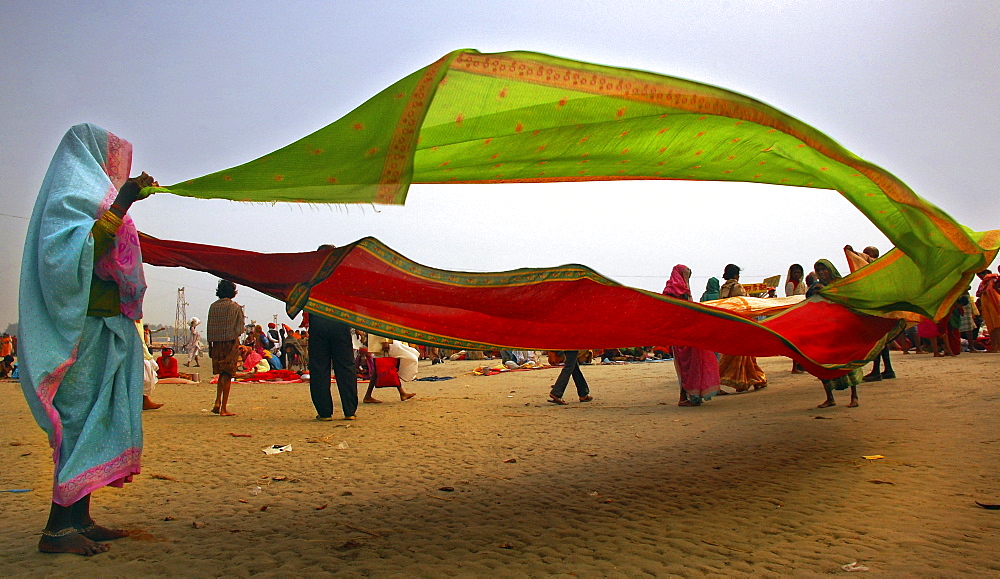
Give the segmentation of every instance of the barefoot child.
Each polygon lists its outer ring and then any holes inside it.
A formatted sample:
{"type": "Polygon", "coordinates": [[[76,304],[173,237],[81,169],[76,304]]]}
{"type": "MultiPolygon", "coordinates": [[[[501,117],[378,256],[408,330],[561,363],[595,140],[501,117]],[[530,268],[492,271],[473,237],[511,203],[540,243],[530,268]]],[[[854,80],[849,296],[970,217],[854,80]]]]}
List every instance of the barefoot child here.
{"type": "Polygon", "coordinates": [[[231,280],[219,280],[216,294],[219,299],[210,306],[207,324],[207,338],[209,342],[209,355],[212,361],[213,371],[219,375],[217,386],[217,395],[211,412],[222,416],[236,416],[227,407],[233,376],[240,370],[241,361],[239,347],[239,339],[244,329],[244,313],[241,305],[232,300],[237,294],[236,286],[231,280]]]}
{"type": "MultiPolygon", "coordinates": [[[[826,400],[816,407],[825,408],[837,405],[833,395],[833,390],[844,390],[850,388],[851,398],[848,407],[855,407],[859,406],[857,390],[857,385],[863,381],[863,371],[860,367],[839,378],[831,380],[821,380],[826,394],[826,400]]],[[[842,277],[834,265],[829,260],[821,259],[814,264],[814,269],[818,281],[807,291],[807,296],[811,296],[818,292],[825,286],[842,277]]]]}

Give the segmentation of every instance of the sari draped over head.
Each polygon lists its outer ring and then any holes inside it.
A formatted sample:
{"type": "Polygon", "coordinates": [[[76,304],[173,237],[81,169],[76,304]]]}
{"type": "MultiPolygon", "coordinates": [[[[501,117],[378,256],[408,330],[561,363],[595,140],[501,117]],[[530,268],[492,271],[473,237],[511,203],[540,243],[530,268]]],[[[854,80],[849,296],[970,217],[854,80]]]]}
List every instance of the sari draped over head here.
{"type": "MultiPolygon", "coordinates": [[[[822,264],[829,270],[833,281],[834,280],[842,279],[842,276],[832,262],[826,259],[818,259],[814,265],[814,271],[822,264]]],[[[820,280],[817,273],[816,281],[811,285],[807,291],[806,296],[811,297],[820,291],[827,285],[820,280]]]]}
{"type": "Polygon", "coordinates": [[[805,272],[801,265],[797,264],[793,264],[789,269],[786,275],[785,293],[787,298],[794,295],[805,295],[808,288],[804,278],[805,272]],[[792,280],[792,270],[798,268],[802,273],[802,277],[796,282],[792,280]]]}
{"type": "MultiPolygon", "coordinates": [[[[767,383],[766,375],[753,356],[743,356],[728,354],[722,354],[718,360],[718,364],[721,384],[733,387],[738,392],[745,392],[752,387],[756,389],[764,387],[767,383]]],[[[719,292],[720,297],[727,298],[741,297],[746,295],[736,276],[726,280],[719,292]]]]}
{"type": "Polygon", "coordinates": [[[703,302],[721,299],[720,298],[720,280],[715,277],[710,277],[706,286],[706,290],[702,295],[699,301],[703,302]]]}
{"type": "Polygon", "coordinates": [[[60,143],[46,174],[29,223],[22,260],[19,297],[21,386],[34,418],[48,436],[55,464],[53,502],[67,507],[103,485],[121,486],[139,472],[142,443],[141,410],[143,383],[143,358],[140,338],[132,318],[139,319],[144,289],[138,239],[130,220],[122,221],[111,248],[102,256],[95,256],[94,224],[106,219],[105,210],[116,197],[118,188],[126,181],[131,163],[131,144],[94,125],[84,124],[71,128],[60,143]],[[117,282],[123,314],[107,317],[87,316],[93,277],[117,282]]]}
{"type": "MultiPolygon", "coordinates": [[[[830,380],[821,380],[826,390],[844,390],[850,387],[858,386],[863,380],[863,370],[860,366],[842,377],[830,380]]],[[[843,278],[836,267],[832,262],[826,259],[819,259],[814,265],[814,271],[821,265],[825,266],[830,272],[833,281],[843,278]]],[[[809,289],[806,296],[811,298],[826,285],[818,279],[809,289]]]]}
{"type": "Polygon", "coordinates": [[[1000,338],[1000,275],[993,272],[984,276],[977,291],[977,296],[980,301],[980,313],[989,333],[991,351],[997,351],[1000,338]]]}
{"type": "Polygon", "coordinates": [[[688,280],[685,274],[690,275],[690,270],[687,266],[677,263],[674,267],[662,293],[666,295],[682,299],[691,300],[691,292],[688,280]]]}
{"type": "MultiPolygon", "coordinates": [[[[691,402],[698,403],[712,398],[720,390],[720,378],[717,360],[713,352],[693,347],[681,346],[672,346],[674,367],[681,387],[691,402]]],[[[691,292],[687,278],[690,274],[690,270],[686,265],[679,264],[674,267],[662,293],[675,298],[691,301],[691,292]]]]}

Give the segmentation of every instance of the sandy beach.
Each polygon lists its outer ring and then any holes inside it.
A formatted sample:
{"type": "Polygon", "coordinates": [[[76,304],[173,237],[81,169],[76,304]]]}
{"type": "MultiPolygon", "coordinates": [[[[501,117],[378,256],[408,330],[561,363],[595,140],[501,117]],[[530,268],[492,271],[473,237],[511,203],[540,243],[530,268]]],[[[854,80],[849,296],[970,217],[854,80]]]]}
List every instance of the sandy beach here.
{"type": "Polygon", "coordinates": [[[597,400],[578,404],[571,384],[564,407],[544,402],[558,368],[471,376],[479,362],[421,363],[421,376],[451,376],[455,379],[407,385],[418,397],[403,404],[391,389],[376,391],[383,404],[361,406],[356,422],[338,421],[315,422],[306,384],[236,384],[229,404],[238,417],[220,417],[209,413],[215,389],[205,372],[197,385],[159,384],[152,398],[166,406],[144,413],[145,443],[142,474],[123,489],[102,489],[94,494],[93,515],[99,523],[131,529],[133,534],[97,557],[40,554],[35,545],[48,511],[52,471],[50,448],[28,411],[17,382],[0,383],[6,403],[1,406],[0,489],[34,489],[23,493],[0,492],[0,509],[6,521],[0,532],[0,575],[63,576],[277,576],[331,574],[350,576],[655,576],[754,575],[765,576],[847,574],[841,566],[856,562],[871,576],[1000,576],[1000,511],[983,509],[975,503],[1000,503],[999,356],[967,353],[953,359],[893,353],[897,379],[861,385],[861,408],[847,408],[847,393],[839,393],[836,408],[816,409],[824,394],[815,377],[791,374],[785,358],[761,359],[771,384],[763,391],[717,398],[698,408],[678,408],[676,376],[669,362],[582,366],[597,400]],[[266,456],[263,446],[292,445],[292,451],[266,456]]]}

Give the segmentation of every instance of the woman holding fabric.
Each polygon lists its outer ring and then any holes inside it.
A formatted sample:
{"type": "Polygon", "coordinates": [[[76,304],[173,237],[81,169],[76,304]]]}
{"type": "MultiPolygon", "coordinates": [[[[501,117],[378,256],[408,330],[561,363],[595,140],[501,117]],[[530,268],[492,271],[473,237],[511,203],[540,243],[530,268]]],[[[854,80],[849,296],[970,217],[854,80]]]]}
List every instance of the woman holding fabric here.
{"type": "Polygon", "coordinates": [[[979,300],[979,310],[989,334],[990,344],[986,351],[992,353],[1000,353],[1000,275],[993,273],[988,269],[977,273],[981,281],[976,295],[979,300]]]}
{"type": "Polygon", "coordinates": [[[808,284],[803,279],[804,273],[804,269],[802,265],[796,263],[790,266],[786,276],[785,293],[786,298],[798,295],[805,295],[808,289],[808,284]]]}
{"type": "MultiPolygon", "coordinates": [[[[719,368],[721,384],[734,387],[737,393],[746,392],[751,389],[758,390],[767,387],[767,376],[757,363],[755,357],[723,354],[719,360],[719,368]]],[[[720,291],[720,299],[743,296],[745,292],[739,282],[740,267],[729,263],[725,268],[723,277],[726,281],[720,291]]]]}
{"type": "MultiPolygon", "coordinates": [[[[698,406],[704,401],[710,399],[719,392],[720,381],[718,364],[714,353],[704,349],[682,346],[671,346],[674,365],[680,387],[678,406],[698,406]]],[[[662,293],[667,296],[683,300],[692,301],[692,297],[689,282],[691,271],[687,266],[679,264],[674,267],[662,293]]]]}
{"type": "MultiPolygon", "coordinates": [[[[826,394],[826,400],[816,407],[825,408],[837,405],[833,395],[833,390],[844,390],[850,388],[851,396],[849,407],[855,407],[859,406],[857,390],[857,385],[861,383],[863,378],[863,371],[860,367],[839,378],[831,380],[821,380],[826,394]]],[[[835,280],[842,277],[834,265],[829,260],[821,259],[813,265],[818,280],[810,288],[807,293],[807,297],[811,297],[835,280]]]]}
{"type": "Polygon", "coordinates": [[[140,319],[144,285],[137,232],[127,213],[132,203],[147,196],[155,182],[147,173],[128,180],[132,145],[93,125],[77,125],[65,135],[49,167],[30,220],[23,254],[19,301],[21,328],[21,385],[34,418],[49,437],[55,463],[53,493],[49,517],[37,547],[41,552],[92,555],[107,551],[109,546],[100,542],[126,537],[127,531],[110,529],[95,523],[90,514],[91,492],[105,486],[121,486],[141,471],[143,371],[142,339],[134,321],[140,319]]]}
{"type": "MultiPolygon", "coordinates": [[[[786,298],[799,295],[805,295],[809,286],[809,281],[803,280],[804,272],[803,265],[795,263],[790,266],[786,276],[785,293],[786,298]]],[[[795,374],[805,373],[803,369],[799,364],[794,362],[790,373],[795,374]]]]}

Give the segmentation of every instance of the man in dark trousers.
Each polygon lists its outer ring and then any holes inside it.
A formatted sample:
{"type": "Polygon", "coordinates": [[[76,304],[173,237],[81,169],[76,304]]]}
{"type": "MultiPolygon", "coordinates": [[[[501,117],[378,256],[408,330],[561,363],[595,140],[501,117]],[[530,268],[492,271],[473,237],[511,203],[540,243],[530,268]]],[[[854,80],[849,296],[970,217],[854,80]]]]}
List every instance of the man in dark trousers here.
{"type": "Polygon", "coordinates": [[[572,377],[577,389],[580,402],[588,402],[594,399],[590,394],[589,386],[579,366],[579,359],[580,351],[574,350],[561,352],[565,358],[564,366],[550,392],[548,401],[555,404],[564,405],[568,404],[562,397],[568,385],[570,377],[572,377]]]}
{"type": "MultiPolygon", "coordinates": [[[[331,363],[336,380],[345,420],[354,420],[358,405],[357,374],[350,326],[322,315],[311,315],[304,313],[303,325],[309,326],[308,355],[308,365],[310,377],[310,391],[312,400],[317,412],[316,420],[329,421],[333,419],[333,403],[330,385],[331,363]]],[[[333,249],[331,245],[322,245],[317,249],[324,250],[333,249]]]]}
{"type": "Polygon", "coordinates": [[[336,380],[345,420],[354,420],[358,404],[357,376],[350,326],[321,315],[303,314],[309,319],[308,363],[310,378],[310,394],[317,413],[316,420],[330,421],[334,410],[330,384],[331,362],[336,380]]]}

